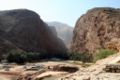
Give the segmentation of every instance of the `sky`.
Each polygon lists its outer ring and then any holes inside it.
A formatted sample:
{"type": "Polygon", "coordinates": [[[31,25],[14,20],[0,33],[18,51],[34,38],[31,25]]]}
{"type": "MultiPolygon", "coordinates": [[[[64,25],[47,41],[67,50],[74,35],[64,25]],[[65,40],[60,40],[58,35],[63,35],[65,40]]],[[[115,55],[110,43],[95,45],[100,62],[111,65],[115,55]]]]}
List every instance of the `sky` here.
{"type": "Polygon", "coordinates": [[[0,10],[4,10],[17,9],[21,8],[28,9],[32,10],[38,13],[42,19],[43,20],[49,22],[53,21],[57,21],[68,24],[69,25],[73,27],[74,27],[75,24],[77,20],[81,15],[86,13],[86,11],[95,7],[109,7],[120,8],[120,0],[0,0],[0,10]]]}

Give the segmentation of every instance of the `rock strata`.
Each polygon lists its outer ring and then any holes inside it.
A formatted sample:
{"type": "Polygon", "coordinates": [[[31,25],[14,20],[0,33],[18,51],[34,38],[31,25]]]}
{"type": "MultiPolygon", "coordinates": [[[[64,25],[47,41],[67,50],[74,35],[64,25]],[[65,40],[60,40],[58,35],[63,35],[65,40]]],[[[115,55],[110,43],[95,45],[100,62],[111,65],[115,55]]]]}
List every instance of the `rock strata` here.
{"type": "Polygon", "coordinates": [[[32,11],[25,9],[19,9],[17,10],[12,10],[4,11],[0,11],[0,36],[3,36],[0,38],[3,38],[11,43],[17,47],[21,49],[26,51],[39,52],[56,53],[65,53],[67,51],[66,47],[61,39],[58,38],[56,34],[55,36],[54,33],[52,31],[45,22],[41,20],[39,15],[36,13],[32,11]]]}
{"type": "Polygon", "coordinates": [[[111,39],[116,38],[120,38],[120,34],[119,36],[120,30],[120,26],[119,28],[120,22],[120,9],[108,8],[95,8],[90,10],[86,13],[87,14],[82,15],[78,20],[74,29],[74,35],[71,48],[71,51],[78,53],[95,53],[100,49],[104,49],[105,47],[105,43],[110,41],[111,39]]]}

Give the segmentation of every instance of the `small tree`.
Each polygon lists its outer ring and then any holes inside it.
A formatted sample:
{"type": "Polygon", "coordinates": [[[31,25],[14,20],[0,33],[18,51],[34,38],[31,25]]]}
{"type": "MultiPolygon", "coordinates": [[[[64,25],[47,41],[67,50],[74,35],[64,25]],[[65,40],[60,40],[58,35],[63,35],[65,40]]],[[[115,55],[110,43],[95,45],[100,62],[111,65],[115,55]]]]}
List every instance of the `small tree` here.
{"type": "Polygon", "coordinates": [[[69,59],[73,60],[77,60],[85,62],[92,62],[93,61],[93,57],[92,54],[86,53],[69,53],[69,59]]]}
{"type": "Polygon", "coordinates": [[[102,49],[97,53],[96,54],[94,57],[94,61],[98,61],[97,60],[105,58],[116,53],[117,51],[106,49],[102,49]]]}
{"type": "Polygon", "coordinates": [[[22,64],[26,62],[27,56],[26,57],[25,52],[21,51],[13,50],[11,50],[8,55],[6,59],[7,59],[8,62],[15,62],[19,64],[22,64]]]}

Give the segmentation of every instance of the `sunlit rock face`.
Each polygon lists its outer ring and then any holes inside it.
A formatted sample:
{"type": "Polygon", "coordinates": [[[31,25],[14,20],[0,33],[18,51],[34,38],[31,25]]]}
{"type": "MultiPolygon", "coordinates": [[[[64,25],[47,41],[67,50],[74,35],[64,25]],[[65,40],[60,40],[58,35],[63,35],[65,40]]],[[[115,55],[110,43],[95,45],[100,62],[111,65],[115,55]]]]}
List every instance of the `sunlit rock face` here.
{"type": "Polygon", "coordinates": [[[7,40],[17,47],[21,49],[26,51],[39,52],[44,52],[44,51],[48,53],[62,53],[66,52],[67,49],[66,48],[64,44],[61,39],[60,39],[55,35],[54,35],[52,31],[48,26],[48,25],[41,20],[39,15],[36,13],[32,11],[25,9],[19,9],[17,10],[12,10],[4,11],[0,11],[0,33],[1,37],[7,40]]]}
{"type": "Polygon", "coordinates": [[[88,12],[80,17],[77,22],[74,30],[74,34],[71,48],[71,51],[78,53],[84,52],[87,53],[96,53],[96,51],[100,49],[104,49],[105,47],[106,42],[109,42],[111,39],[116,38],[120,38],[120,9],[108,8],[95,8],[88,11],[88,12]]]}
{"type": "Polygon", "coordinates": [[[114,38],[112,39],[104,45],[106,45],[106,49],[107,47],[108,49],[120,52],[120,38],[114,38]]]}

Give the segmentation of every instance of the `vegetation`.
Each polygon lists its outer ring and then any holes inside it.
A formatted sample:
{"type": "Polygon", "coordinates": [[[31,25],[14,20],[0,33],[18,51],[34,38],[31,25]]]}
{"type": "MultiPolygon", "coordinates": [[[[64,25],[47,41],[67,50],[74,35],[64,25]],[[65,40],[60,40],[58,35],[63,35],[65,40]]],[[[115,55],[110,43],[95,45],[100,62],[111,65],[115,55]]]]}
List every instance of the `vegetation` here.
{"type": "Polygon", "coordinates": [[[84,62],[92,62],[93,61],[93,57],[92,54],[84,53],[69,53],[69,59],[72,60],[76,60],[84,62]]]}
{"type": "Polygon", "coordinates": [[[9,62],[14,62],[20,64],[22,64],[26,62],[34,62],[39,61],[43,59],[47,59],[56,58],[63,60],[67,59],[75,61],[82,61],[83,63],[88,62],[94,62],[100,59],[102,59],[108,57],[109,55],[113,55],[113,54],[117,52],[115,51],[114,51],[106,49],[101,49],[97,54],[93,56],[92,54],[84,53],[70,53],[70,52],[66,54],[67,53],[48,53],[44,51],[39,53],[33,52],[28,52],[20,50],[13,50],[9,51],[8,55],[6,55],[4,59],[5,59],[9,62]]]}
{"type": "Polygon", "coordinates": [[[32,52],[27,52],[19,50],[11,50],[8,54],[6,58],[7,61],[10,62],[15,62],[19,64],[23,64],[23,63],[28,62],[39,61],[37,60],[43,59],[46,54],[42,53],[44,54],[32,52]]]}
{"type": "Polygon", "coordinates": [[[24,53],[26,52],[21,51],[11,50],[6,58],[8,62],[15,62],[21,64],[25,62],[26,61],[26,57],[27,57],[24,53]]]}
{"type": "Polygon", "coordinates": [[[43,59],[49,59],[54,58],[67,59],[67,57],[68,59],[67,54],[63,54],[65,55],[59,53],[58,55],[57,53],[55,54],[56,53],[52,54],[54,53],[49,54],[46,52],[37,53],[33,52],[27,52],[19,50],[11,50],[6,57],[6,60],[9,62],[14,62],[20,64],[22,64],[26,62],[34,62],[39,61],[43,59]]]}
{"type": "Polygon", "coordinates": [[[96,61],[100,59],[103,59],[107,57],[116,53],[116,51],[107,49],[102,49],[98,52],[100,53],[97,53],[94,57],[94,61],[96,61]]]}
{"type": "Polygon", "coordinates": [[[102,49],[98,52],[100,53],[97,53],[94,55],[87,53],[69,53],[69,59],[72,60],[76,60],[84,62],[95,62],[100,59],[103,59],[107,57],[116,53],[117,52],[112,50],[106,49],[102,49]]]}

